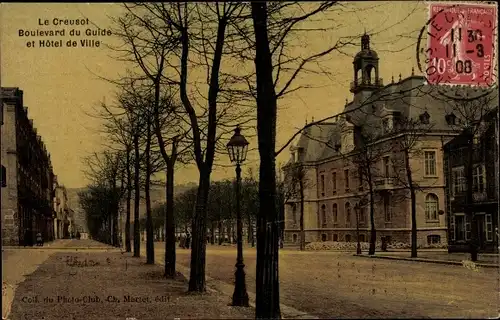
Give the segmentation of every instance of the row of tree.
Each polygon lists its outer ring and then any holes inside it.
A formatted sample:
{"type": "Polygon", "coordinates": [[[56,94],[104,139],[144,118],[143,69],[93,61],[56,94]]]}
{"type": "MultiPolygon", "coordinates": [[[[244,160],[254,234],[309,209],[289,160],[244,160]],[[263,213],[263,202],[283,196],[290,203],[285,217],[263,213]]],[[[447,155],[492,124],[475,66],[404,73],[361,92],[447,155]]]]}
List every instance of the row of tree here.
{"type": "Polygon", "coordinates": [[[256,318],[277,319],[281,317],[279,299],[278,244],[282,229],[282,206],[278,205],[285,193],[280,194],[276,174],[276,158],[288,144],[276,150],[276,128],[278,101],[288,94],[305,87],[294,83],[302,73],[325,74],[320,65],[322,59],[351,45],[360,35],[338,36],[338,40],[316,52],[305,52],[301,36],[313,38],[325,31],[333,32],[336,27],[334,20],[331,27],[317,28],[315,18],[319,15],[346,10],[346,4],[327,1],[306,4],[298,2],[127,3],[121,16],[113,18],[114,28],[113,32],[121,43],[111,49],[124,64],[125,73],[118,79],[104,79],[117,85],[118,93],[112,104],[102,103],[95,116],[103,120],[107,151],[89,158],[88,175],[92,182],[87,192],[81,195],[82,205],[89,216],[93,234],[110,243],[118,244],[116,228],[120,210],[126,211],[125,248],[140,257],[140,228],[139,207],[142,197],[146,203],[146,254],[148,263],[154,263],[154,222],[149,189],[157,172],[165,170],[165,276],[175,278],[175,243],[176,213],[174,195],[174,168],[187,163],[194,163],[199,174],[197,191],[183,196],[197,200],[177,202],[188,213],[194,203],[191,219],[192,244],[189,283],[189,291],[205,291],[206,238],[209,222],[219,221],[224,213],[209,209],[212,200],[218,206],[231,197],[209,196],[218,186],[211,184],[211,174],[219,154],[226,152],[225,145],[236,124],[246,128],[256,127],[259,153],[258,208],[254,208],[257,231],[256,318]],[[131,243],[130,226],[134,226],[133,249],[131,243]]]}
{"type": "MultiPolygon", "coordinates": [[[[235,239],[236,207],[235,209],[236,202],[235,181],[225,180],[212,182],[207,207],[207,231],[210,233],[208,237],[211,244],[215,244],[217,238],[219,246],[225,241],[226,237],[235,239]]],[[[246,241],[253,244],[257,241],[254,238],[254,227],[259,206],[258,191],[258,183],[253,176],[252,170],[248,170],[248,174],[243,180],[241,185],[240,202],[240,208],[242,215],[243,223],[247,229],[247,237],[246,241]]],[[[193,187],[175,196],[174,201],[174,214],[176,227],[178,233],[187,233],[190,229],[192,224],[193,212],[196,200],[196,187],[193,187]]],[[[163,241],[165,232],[164,225],[166,207],[166,203],[164,203],[153,207],[152,212],[153,230],[157,240],[163,241]]],[[[284,205],[285,191],[283,181],[278,186],[277,194],[280,195],[278,203],[280,207],[281,221],[284,222],[284,205]]],[[[140,219],[141,232],[145,231],[147,227],[146,219],[144,217],[140,219]]],[[[282,223],[283,227],[280,229],[284,232],[284,223],[282,223]]]]}

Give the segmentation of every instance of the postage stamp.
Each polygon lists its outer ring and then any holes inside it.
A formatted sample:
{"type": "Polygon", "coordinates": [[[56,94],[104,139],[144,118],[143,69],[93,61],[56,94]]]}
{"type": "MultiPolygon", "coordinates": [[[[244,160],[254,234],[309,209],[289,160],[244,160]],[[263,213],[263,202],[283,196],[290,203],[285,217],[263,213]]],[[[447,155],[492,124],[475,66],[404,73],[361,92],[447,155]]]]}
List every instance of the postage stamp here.
{"type": "Polygon", "coordinates": [[[497,79],[496,74],[497,13],[497,7],[494,5],[478,3],[473,4],[463,3],[429,3],[429,20],[420,33],[417,51],[418,66],[426,77],[428,83],[432,85],[460,85],[489,87],[496,84],[497,79]],[[424,36],[427,36],[427,44],[424,49],[424,36]]]}

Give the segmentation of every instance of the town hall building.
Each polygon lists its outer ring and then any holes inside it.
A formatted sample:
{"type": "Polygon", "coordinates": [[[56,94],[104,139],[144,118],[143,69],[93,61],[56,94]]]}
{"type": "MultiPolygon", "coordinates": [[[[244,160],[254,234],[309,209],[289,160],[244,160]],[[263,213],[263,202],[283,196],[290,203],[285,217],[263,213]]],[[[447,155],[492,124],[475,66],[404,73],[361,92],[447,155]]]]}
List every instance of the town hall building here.
{"type": "MultiPolygon", "coordinates": [[[[445,198],[444,145],[459,134],[457,126],[449,121],[454,105],[447,99],[442,99],[441,90],[457,90],[427,85],[424,77],[413,75],[395,82],[393,78],[386,86],[379,76],[379,56],[370,46],[370,37],[365,34],[361,40],[361,51],[356,54],[353,63],[353,80],[350,86],[353,97],[352,102],[347,102],[342,112],[328,121],[307,124],[290,148],[291,158],[283,168],[288,191],[292,190],[285,203],[285,243],[299,243],[302,219],[305,242],[326,241],[356,241],[357,235],[362,242],[369,242],[371,226],[376,228],[376,241],[380,242],[382,237],[391,242],[411,243],[412,209],[410,184],[415,191],[415,204],[418,245],[447,244],[448,230],[448,220],[445,198]],[[297,165],[302,168],[302,192],[298,192],[296,172],[297,165]],[[303,202],[304,212],[301,220],[301,202],[303,202]]],[[[460,90],[477,90],[461,87],[460,90]]]]}

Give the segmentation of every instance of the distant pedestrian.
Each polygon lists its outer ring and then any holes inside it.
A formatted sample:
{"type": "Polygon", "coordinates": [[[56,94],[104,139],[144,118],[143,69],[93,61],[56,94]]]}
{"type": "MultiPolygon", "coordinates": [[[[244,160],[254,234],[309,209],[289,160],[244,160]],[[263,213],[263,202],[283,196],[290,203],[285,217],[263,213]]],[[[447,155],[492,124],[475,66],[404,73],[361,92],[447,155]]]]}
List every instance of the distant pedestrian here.
{"type": "Polygon", "coordinates": [[[43,246],[43,239],[41,234],[40,232],[36,234],[36,240],[37,246],[43,246]]]}
{"type": "Polygon", "coordinates": [[[179,242],[179,247],[184,249],[185,247],[185,238],[182,236],[178,238],[180,239],[179,242]]]}

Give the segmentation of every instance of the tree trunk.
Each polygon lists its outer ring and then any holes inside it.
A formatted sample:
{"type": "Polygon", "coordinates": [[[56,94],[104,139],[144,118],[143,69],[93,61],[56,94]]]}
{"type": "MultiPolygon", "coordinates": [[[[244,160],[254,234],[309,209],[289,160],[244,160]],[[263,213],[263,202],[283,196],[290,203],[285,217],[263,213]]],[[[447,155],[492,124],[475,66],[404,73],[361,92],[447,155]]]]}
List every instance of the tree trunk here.
{"type": "Polygon", "coordinates": [[[276,201],[275,143],[276,133],[277,99],[274,87],[273,76],[272,56],[270,50],[267,29],[267,2],[251,2],[256,49],[255,66],[257,81],[257,120],[258,142],[260,160],[259,195],[260,203],[258,215],[257,235],[256,300],[256,319],[281,319],[279,292],[279,278],[278,259],[279,249],[278,242],[279,238],[278,215],[276,201]]]}
{"type": "Polygon", "coordinates": [[[166,200],[165,237],[165,276],[168,278],[174,278],[176,275],[176,253],[175,246],[176,242],[175,235],[175,228],[174,205],[174,165],[173,161],[168,161],[166,168],[166,200]]]}
{"type": "Polygon", "coordinates": [[[139,181],[140,169],[140,160],[139,139],[139,135],[135,133],[134,138],[134,150],[135,154],[134,171],[134,257],[140,257],[140,243],[141,239],[140,228],[139,216],[140,194],[140,185],[139,181]]]}
{"type": "Polygon", "coordinates": [[[126,207],[126,211],[125,234],[125,238],[126,252],[132,252],[131,243],[131,237],[130,233],[131,225],[131,209],[132,187],[132,176],[130,168],[130,151],[128,148],[126,156],[126,163],[127,185],[127,190],[126,207]]]}
{"type": "Polygon", "coordinates": [[[248,232],[247,238],[247,242],[250,244],[252,241],[253,234],[252,221],[250,213],[248,213],[248,222],[247,234],[248,232]]]}
{"type": "Polygon", "coordinates": [[[210,241],[211,245],[214,245],[215,241],[215,222],[212,222],[211,227],[211,237],[210,241]]]}
{"type": "Polygon", "coordinates": [[[369,255],[373,255],[375,254],[376,244],[376,233],[374,215],[375,214],[374,209],[374,198],[373,183],[371,175],[371,171],[369,166],[367,166],[368,175],[367,175],[369,191],[370,200],[370,217],[371,231],[370,236],[369,255]]]}
{"type": "MultiPolygon", "coordinates": [[[[146,169],[145,186],[146,215],[146,248],[147,264],[154,264],[154,239],[153,224],[151,208],[150,188],[151,172],[150,154],[151,148],[151,124],[148,120],[147,126],[147,130],[145,154],[146,169]]],[[[146,116],[149,117],[149,114],[146,116]]]]}
{"type": "Polygon", "coordinates": [[[233,242],[233,234],[232,221],[231,219],[227,221],[226,229],[227,231],[228,241],[231,245],[233,242]]]}
{"type": "Polygon", "coordinates": [[[469,248],[470,248],[471,260],[472,261],[476,262],[478,258],[478,242],[477,225],[477,221],[475,213],[472,206],[473,204],[473,181],[474,159],[474,137],[472,133],[467,132],[468,137],[467,154],[466,156],[465,171],[467,186],[466,193],[465,210],[465,215],[470,218],[471,224],[471,236],[469,248]]]}
{"type": "Polygon", "coordinates": [[[116,200],[115,213],[113,217],[114,221],[113,222],[114,236],[113,243],[114,241],[114,246],[117,247],[119,246],[119,217],[120,213],[119,198],[116,200]]]}
{"type": "Polygon", "coordinates": [[[189,292],[205,292],[206,288],[205,273],[206,247],[206,208],[210,183],[210,171],[202,167],[200,171],[200,176],[195,208],[194,217],[192,220],[192,235],[191,258],[190,269],[189,292]]]}
{"type": "Polygon", "coordinates": [[[406,148],[404,152],[407,180],[410,193],[411,203],[411,257],[416,259],[417,255],[417,229],[416,208],[416,193],[414,185],[413,186],[412,172],[409,160],[409,152],[406,148]]]}
{"type": "Polygon", "coordinates": [[[218,236],[219,234],[218,244],[219,246],[222,245],[223,240],[222,239],[222,223],[220,219],[218,222],[218,236]]]}
{"type": "Polygon", "coordinates": [[[299,221],[300,233],[300,250],[303,251],[305,250],[305,240],[304,219],[304,183],[302,177],[299,181],[300,202],[300,217],[299,221]]]}

